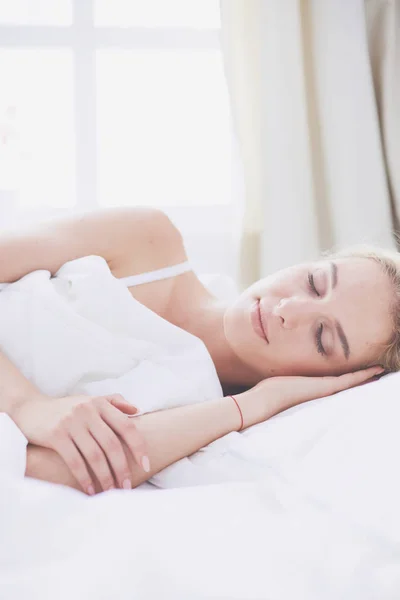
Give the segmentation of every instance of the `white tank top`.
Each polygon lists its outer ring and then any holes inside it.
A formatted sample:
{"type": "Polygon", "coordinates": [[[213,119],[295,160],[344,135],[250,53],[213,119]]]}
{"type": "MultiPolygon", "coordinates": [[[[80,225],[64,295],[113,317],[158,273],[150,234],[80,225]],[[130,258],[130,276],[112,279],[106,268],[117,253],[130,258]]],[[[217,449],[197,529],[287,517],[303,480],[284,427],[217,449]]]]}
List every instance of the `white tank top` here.
{"type": "MultiPolygon", "coordinates": [[[[147,272],[140,274],[118,278],[123,283],[128,287],[132,287],[148,283],[162,280],[180,275],[191,270],[190,262],[188,261],[182,263],[147,272]]],[[[0,283],[0,291],[10,285],[9,283],[0,283]]]]}
{"type": "Polygon", "coordinates": [[[138,286],[143,284],[162,280],[180,275],[191,270],[190,263],[187,261],[182,263],[152,271],[146,272],[141,274],[124,277],[118,279],[128,287],[138,286]]]}

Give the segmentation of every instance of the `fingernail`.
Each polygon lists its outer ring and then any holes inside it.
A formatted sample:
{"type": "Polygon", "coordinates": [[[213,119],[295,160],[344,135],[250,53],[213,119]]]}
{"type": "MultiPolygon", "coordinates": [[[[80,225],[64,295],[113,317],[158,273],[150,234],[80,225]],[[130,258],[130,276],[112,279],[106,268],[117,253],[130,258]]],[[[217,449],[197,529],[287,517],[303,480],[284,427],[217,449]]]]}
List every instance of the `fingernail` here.
{"type": "Polygon", "coordinates": [[[87,489],[87,494],[91,496],[95,494],[95,491],[93,486],[91,485],[89,485],[87,489]]]}
{"type": "Polygon", "coordinates": [[[132,489],[132,485],[130,480],[129,479],[125,479],[122,484],[122,488],[126,490],[128,490],[132,489]]]}
{"type": "Polygon", "coordinates": [[[148,473],[149,471],[150,473],[150,464],[149,459],[147,456],[143,456],[141,463],[144,471],[148,473]]]}

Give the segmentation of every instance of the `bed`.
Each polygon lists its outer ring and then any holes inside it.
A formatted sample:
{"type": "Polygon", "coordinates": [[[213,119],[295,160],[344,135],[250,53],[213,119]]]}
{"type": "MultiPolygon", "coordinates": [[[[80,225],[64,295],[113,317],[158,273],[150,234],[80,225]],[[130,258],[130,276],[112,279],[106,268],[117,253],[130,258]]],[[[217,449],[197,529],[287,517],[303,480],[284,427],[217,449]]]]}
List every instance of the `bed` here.
{"type": "Polygon", "coordinates": [[[396,374],[342,393],[294,408],[240,434],[230,434],[189,458],[170,467],[153,480],[153,484],[130,491],[113,491],[91,498],[72,490],[23,478],[26,440],[6,415],[0,415],[0,482],[1,494],[0,597],[9,600],[51,600],[150,599],[309,600],[398,600],[400,596],[400,495],[399,472],[400,375],[396,374]]]}

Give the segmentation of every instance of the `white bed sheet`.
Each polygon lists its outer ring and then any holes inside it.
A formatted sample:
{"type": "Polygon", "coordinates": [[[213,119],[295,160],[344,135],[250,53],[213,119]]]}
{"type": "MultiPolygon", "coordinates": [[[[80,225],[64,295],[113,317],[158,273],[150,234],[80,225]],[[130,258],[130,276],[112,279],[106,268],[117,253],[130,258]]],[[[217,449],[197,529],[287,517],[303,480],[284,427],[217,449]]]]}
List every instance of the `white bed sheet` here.
{"type": "Polygon", "coordinates": [[[25,439],[6,416],[0,419],[0,440],[7,445],[0,484],[1,510],[0,597],[8,600],[85,599],[197,599],[201,598],[295,600],[398,600],[400,596],[400,500],[399,469],[400,375],[394,375],[336,396],[302,405],[240,435],[231,435],[171,469],[168,476],[185,486],[196,477],[224,481],[220,484],[182,489],[115,491],[91,499],[70,490],[23,479],[25,439]],[[247,483],[227,483],[235,479],[253,479],[247,483]]]}
{"type": "Polygon", "coordinates": [[[110,492],[94,498],[87,498],[76,492],[28,480],[3,480],[1,522],[2,537],[0,559],[0,597],[9,600],[129,600],[194,599],[259,600],[397,600],[400,582],[398,546],[375,536],[369,528],[356,526],[343,516],[309,497],[303,490],[269,477],[264,483],[230,484],[163,491],[110,492]]]}

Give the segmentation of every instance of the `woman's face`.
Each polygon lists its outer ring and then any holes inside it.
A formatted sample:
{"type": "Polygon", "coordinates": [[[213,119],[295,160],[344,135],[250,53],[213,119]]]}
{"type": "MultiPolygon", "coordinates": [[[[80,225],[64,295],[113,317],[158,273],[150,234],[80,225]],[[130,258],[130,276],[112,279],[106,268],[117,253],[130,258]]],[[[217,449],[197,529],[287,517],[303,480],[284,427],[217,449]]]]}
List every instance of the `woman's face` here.
{"type": "Polygon", "coordinates": [[[285,269],[254,284],[243,293],[234,304],[227,309],[224,318],[224,328],[227,341],[236,355],[263,378],[272,375],[317,375],[338,374],[359,369],[377,361],[383,346],[390,339],[392,332],[392,322],[390,313],[393,297],[391,282],[380,266],[371,259],[351,258],[318,261],[285,269]]]}

